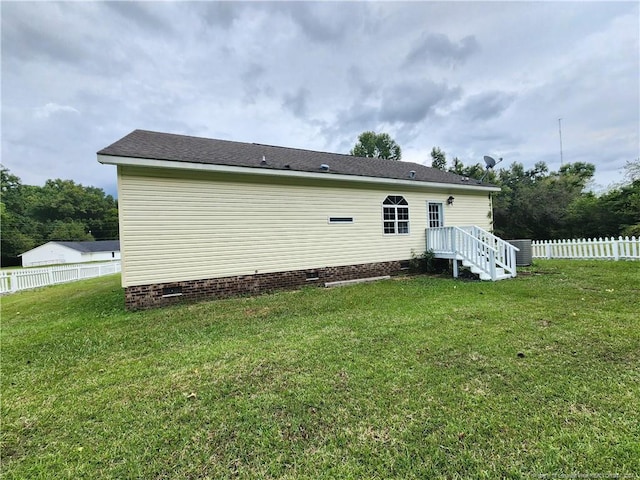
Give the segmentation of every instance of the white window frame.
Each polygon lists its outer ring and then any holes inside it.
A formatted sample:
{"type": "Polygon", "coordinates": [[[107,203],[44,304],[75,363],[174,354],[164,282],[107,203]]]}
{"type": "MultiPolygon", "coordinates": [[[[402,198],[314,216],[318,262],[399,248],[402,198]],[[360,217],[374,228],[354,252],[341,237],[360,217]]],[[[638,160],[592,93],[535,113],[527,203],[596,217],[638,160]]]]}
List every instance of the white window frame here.
{"type": "Polygon", "coordinates": [[[444,227],[445,223],[444,214],[444,202],[437,200],[429,200],[426,202],[427,210],[427,228],[433,228],[444,227]],[[430,210],[431,205],[437,205],[438,209],[439,221],[440,225],[436,226],[432,226],[431,209],[430,210]]]}
{"type": "Polygon", "coordinates": [[[385,197],[382,203],[382,217],[383,235],[387,236],[398,235],[410,235],[410,215],[409,204],[404,195],[390,194],[385,197]],[[400,197],[405,203],[398,203],[392,204],[390,203],[384,204],[391,197],[400,197]],[[406,210],[406,220],[403,213],[403,218],[399,219],[399,209],[406,210]],[[406,231],[400,231],[400,224],[406,224],[406,231]],[[392,226],[393,231],[387,231],[389,226],[392,226]],[[389,215],[393,211],[393,218],[389,215]]]}

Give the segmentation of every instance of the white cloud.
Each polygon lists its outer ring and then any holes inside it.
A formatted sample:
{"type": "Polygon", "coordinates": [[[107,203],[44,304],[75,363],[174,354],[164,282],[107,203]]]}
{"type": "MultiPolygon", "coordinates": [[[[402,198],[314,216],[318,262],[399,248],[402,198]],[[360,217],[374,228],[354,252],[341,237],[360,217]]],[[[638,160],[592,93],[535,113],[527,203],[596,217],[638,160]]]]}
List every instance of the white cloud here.
{"type": "Polygon", "coordinates": [[[37,119],[45,119],[55,114],[63,112],[68,112],[76,114],[81,114],[78,110],[73,107],[66,105],[61,105],[54,103],[48,103],[41,107],[36,108],[34,112],[34,117],[37,119]]]}
{"type": "Polygon", "coordinates": [[[95,152],[137,128],[347,153],[363,130],[387,131],[399,141],[407,160],[428,161],[430,149],[436,145],[467,163],[477,163],[485,153],[505,157],[505,165],[517,160],[529,167],[541,159],[559,167],[557,117],[563,117],[565,160],[595,162],[599,183],[605,185],[620,179],[623,164],[639,156],[639,4],[631,2],[346,2],[307,3],[231,2],[5,2],[2,7],[2,160],[25,183],[41,184],[48,178],[68,178],[102,187],[115,184],[115,172],[97,163],[95,152]]]}

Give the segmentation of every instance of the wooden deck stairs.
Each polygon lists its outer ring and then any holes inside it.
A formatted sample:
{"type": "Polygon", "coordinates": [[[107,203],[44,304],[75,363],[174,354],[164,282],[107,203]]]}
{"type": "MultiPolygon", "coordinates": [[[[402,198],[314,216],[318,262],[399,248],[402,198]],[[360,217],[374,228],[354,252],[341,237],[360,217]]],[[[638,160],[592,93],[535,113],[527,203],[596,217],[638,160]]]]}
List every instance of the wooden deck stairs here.
{"type": "Polygon", "coordinates": [[[480,280],[494,281],[516,277],[516,253],[519,249],[498,237],[477,226],[463,226],[461,227],[449,227],[427,228],[426,233],[426,241],[427,249],[433,251],[436,258],[452,259],[453,263],[453,276],[457,278],[459,274],[460,262],[463,267],[468,267],[471,272],[478,276],[480,280]]]}

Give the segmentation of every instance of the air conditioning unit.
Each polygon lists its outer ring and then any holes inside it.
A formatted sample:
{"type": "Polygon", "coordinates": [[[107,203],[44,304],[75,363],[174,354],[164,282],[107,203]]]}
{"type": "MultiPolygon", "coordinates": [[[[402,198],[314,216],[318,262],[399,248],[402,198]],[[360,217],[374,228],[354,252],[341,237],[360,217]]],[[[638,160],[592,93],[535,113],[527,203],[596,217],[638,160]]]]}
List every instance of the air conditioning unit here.
{"type": "Polygon", "coordinates": [[[528,266],[532,264],[532,239],[519,239],[517,240],[508,240],[507,242],[520,250],[516,252],[516,266],[528,266]]]}

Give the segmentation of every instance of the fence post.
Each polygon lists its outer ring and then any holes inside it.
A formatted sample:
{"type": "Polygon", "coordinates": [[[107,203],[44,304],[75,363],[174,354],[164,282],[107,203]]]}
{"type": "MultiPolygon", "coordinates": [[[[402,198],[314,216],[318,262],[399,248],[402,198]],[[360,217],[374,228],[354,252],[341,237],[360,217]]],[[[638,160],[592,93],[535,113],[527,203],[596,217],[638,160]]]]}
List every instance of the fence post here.
{"type": "Polygon", "coordinates": [[[546,257],[547,259],[551,259],[552,258],[551,245],[549,241],[547,242],[546,243],[546,257]]]}
{"type": "Polygon", "coordinates": [[[617,240],[613,237],[611,237],[614,260],[617,261],[619,260],[619,245],[617,240]]]}

